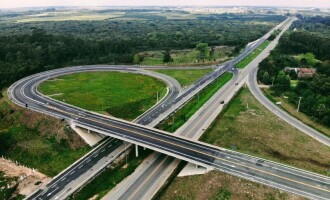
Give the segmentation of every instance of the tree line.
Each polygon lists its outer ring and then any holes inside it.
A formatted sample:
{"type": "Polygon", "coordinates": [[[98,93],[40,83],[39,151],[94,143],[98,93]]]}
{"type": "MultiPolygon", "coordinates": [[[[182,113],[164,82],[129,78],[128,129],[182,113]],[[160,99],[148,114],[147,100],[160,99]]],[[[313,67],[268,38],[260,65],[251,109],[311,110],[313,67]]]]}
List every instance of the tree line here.
{"type": "MultiPolygon", "coordinates": [[[[329,127],[330,127],[330,46],[330,42],[327,34],[322,33],[323,27],[319,33],[317,27],[311,32],[304,30],[293,31],[285,35],[281,39],[277,48],[272,52],[270,56],[260,63],[258,74],[258,80],[266,84],[272,85],[272,90],[275,95],[283,95],[288,96],[291,103],[297,106],[300,97],[302,97],[300,111],[304,112],[313,119],[329,127]],[[299,68],[315,68],[316,72],[313,77],[307,78],[298,78],[296,72],[292,70],[285,72],[284,67],[299,68]],[[292,87],[290,84],[291,80],[297,80],[298,82],[296,87],[292,87]]],[[[311,23],[315,20],[308,20],[306,19],[304,23],[311,23]]],[[[302,22],[298,22],[300,28],[302,22]]],[[[309,26],[308,24],[304,26],[309,26]]]]}
{"type": "MultiPolygon", "coordinates": [[[[230,19],[222,20],[167,20],[157,19],[141,21],[137,20],[129,21],[101,20],[103,21],[77,21],[55,22],[11,23],[0,23],[1,32],[0,33],[0,89],[8,86],[18,79],[34,73],[65,66],[92,64],[133,64],[138,58],[134,58],[135,54],[142,51],[151,50],[168,50],[193,48],[200,43],[206,43],[211,46],[222,45],[234,46],[238,50],[243,47],[249,42],[258,38],[268,31],[274,24],[280,21],[283,17],[276,16],[271,19],[266,18],[267,25],[259,23],[251,24],[244,23],[247,19],[237,17],[235,20],[230,19]]],[[[259,21],[263,20],[262,16],[258,16],[259,21]]],[[[171,60],[168,56],[164,61],[171,60]]],[[[201,60],[204,54],[202,52],[201,60]]]]}

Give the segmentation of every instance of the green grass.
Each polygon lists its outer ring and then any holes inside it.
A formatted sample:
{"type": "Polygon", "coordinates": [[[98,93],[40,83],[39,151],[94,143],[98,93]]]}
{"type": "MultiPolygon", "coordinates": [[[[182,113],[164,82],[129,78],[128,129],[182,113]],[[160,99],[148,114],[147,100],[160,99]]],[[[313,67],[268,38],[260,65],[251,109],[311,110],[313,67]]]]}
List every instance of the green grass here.
{"type": "Polygon", "coordinates": [[[94,72],[90,73],[81,73],[61,76],[53,80],[47,81],[41,84],[38,89],[45,95],[51,95],[52,98],[89,110],[112,115],[112,116],[128,120],[132,120],[143,113],[155,104],[157,100],[157,91],[159,91],[159,98],[163,97],[166,93],[166,85],[162,82],[154,78],[142,75],[116,72],[94,72]]]}
{"type": "Polygon", "coordinates": [[[23,125],[9,127],[8,130],[0,131],[0,140],[4,146],[0,151],[2,155],[16,161],[20,163],[36,169],[45,174],[49,176],[54,176],[56,175],[74,162],[85,154],[91,149],[90,147],[80,148],[73,150],[71,149],[65,140],[56,141],[55,137],[43,135],[37,129],[29,128],[23,125]]]}
{"type": "Polygon", "coordinates": [[[297,85],[299,81],[297,80],[290,80],[290,86],[291,88],[295,88],[297,85]]]}
{"type": "Polygon", "coordinates": [[[270,42],[266,40],[265,42],[264,42],[257,48],[245,58],[239,62],[236,66],[238,68],[243,68],[245,67],[253,60],[268,46],[270,42]]]}
{"type": "Polygon", "coordinates": [[[288,99],[283,97],[284,96],[276,96],[274,95],[272,90],[270,89],[263,89],[263,92],[265,96],[269,99],[273,99],[272,100],[273,103],[277,102],[281,102],[281,105],[278,105],[279,108],[282,109],[294,117],[298,119],[309,126],[317,130],[327,136],[330,137],[330,128],[315,121],[309,116],[301,112],[296,112],[297,106],[290,103],[288,99]]]}
{"type": "Polygon", "coordinates": [[[230,73],[226,73],[221,76],[215,81],[204,89],[197,95],[194,97],[186,104],[171,117],[170,117],[159,124],[158,123],[157,128],[165,131],[172,132],[173,132],[183,125],[202,105],[206,102],[224,85],[232,78],[232,74],[230,73]],[[172,123],[172,122],[174,118],[174,123],[172,123]]]}
{"type": "Polygon", "coordinates": [[[92,181],[84,187],[77,193],[73,195],[70,199],[78,200],[83,199],[89,199],[96,196],[95,200],[99,200],[109,192],[113,188],[119,183],[132,173],[143,161],[151,152],[150,150],[142,150],[142,147],[139,152],[139,157],[136,157],[134,152],[131,152],[128,157],[128,162],[126,166],[125,159],[121,160],[119,164],[112,168],[108,168],[99,175],[92,181]]]}
{"type": "Polygon", "coordinates": [[[65,123],[57,119],[45,116],[41,114],[12,105],[6,94],[4,92],[4,98],[0,100],[0,139],[1,143],[0,148],[0,155],[18,162],[31,168],[34,168],[43,173],[49,176],[54,176],[60,172],[86,153],[91,150],[80,138],[80,137],[69,128],[65,127],[65,123]]]}
{"type": "Polygon", "coordinates": [[[237,95],[226,107],[201,137],[201,141],[229,149],[235,144],[237,151],[279,162],[307,170],[326,175],[327,174],[330,161],[330,148],[322,144],[283,121],[257,101],[247,88],[243,88],[237,95]]]}
{"type": "Polygon", "coordinates": [[[168,75],[176,79],[181,85],[183,87],[191,85],[191,84],[203,76],[212,71],[212,69],[207,69],[189,70],[173,70],[175,69],[167,70],[162,69],[160,70],[154,70],[154,71],[168,75]]]}
{"type": "Polygon", "coordinates": [[[232,200],[271,200],[269,199],[284,200],[293,199],[298,200],[302,200],[304,199],[297,196],[263,185],[234,176],[215,170],[202,175],[197,175],[181,177],[175,177],[169,186],[155,199],[164,200],[232,200]],[[294,198],[289,198],[293,196],[294,198]]]}

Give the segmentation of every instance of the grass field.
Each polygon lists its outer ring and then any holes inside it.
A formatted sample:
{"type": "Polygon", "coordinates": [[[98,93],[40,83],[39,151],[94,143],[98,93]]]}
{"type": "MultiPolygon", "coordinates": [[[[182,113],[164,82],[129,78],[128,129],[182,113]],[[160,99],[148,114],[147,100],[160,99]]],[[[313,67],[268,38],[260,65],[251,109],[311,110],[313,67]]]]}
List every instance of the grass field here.
{"type": "Polygon", "coordinates": [[[99,200],[104,196],[113,188],[119,183],[132,173],[143,161],[151,152],[151,150],[142,150],[142,147],[139,152],[139,157],[135,157],[135,153],[133,150],[128,156],[128,161],[127,165],[125,159],[122,160],[114,166],[109,167],[94,179],[94,180],[89,183],[78,192],[69,199],[77,200],[86,199],[90,199],[99,200]]]}
{"type": "Polygon", "coordinates": [[[157,79],[142,75],[114,72],[95,72],[91,73],[81,73],[62,76],[52,80],[47,81],[41,84],[38,89],[45,95],[49,95],[53,98],[85,109],[105,114],[109,114],[113,116],[127,120],[132,120],[147,110],[155,104],[157,100],[157,91],[159,91],[159,98],[163,97],[166,93],[166,85],[157,79]]]}
{"type": "MultiPolygon", "coordinates": [[[[198,62],[198,51],[197,51],[193,49],[184,49],[182,50],[175,50],[171,51],[171,56],[173,60],[172,64],[177,65],[199,64],[197,63],[203,64],[202,60],[198,62]]],[[[215,64],[227,60],[233,49],[231,47],[223,46],[217,46],[219,47],[214,47],[214,54],[206,59],[204,60],[204,64],[215,64]]],[[[145,51],[147,52],[143,52],[139,53],[139,56],[143,57],[143,61],[138,64],[145,65],[157,65],[164,64],[163,59],[163,55],[162,51],[145,51]]]]}
{"type": "Polygon", "coordinates": [[[71,164],[90,150],[91,148],[87,146],[77,134],[72,131],[69,127],[65,127],[65,123],[53,118],[34,112],[12,105],[6,96],[0,100],[0,139],[1,143],[0,148],[0,154],[6,157],[32,168],[34,168],[49,176],[54,176],[71,164]]]}
{"type": "Polygon", "coordinates": [[[207,69],[189,70],[172,70],[174,69],[168,70],[163,69],[159,70],[154,70],[154,71],[168,75],[174,78],[180,83],[182,87],[185,87],[190,85],[200,78],[208,73],[209,73],[214,70],[212,69],[207,69]]]}
{"type": "Polygon", "coordinates": [[[221,76],[215,81],[199,93],[199,95],[195,95],[190,101],[174,114],[174,116],[170,117],[162,122],[156,126],[159,129],[170,132],[174,132],[180,127],[206,102],[225,84],[232,78],[232,74],[230,73],[226,73],[221,76]]]}
{"type": "Polygon", "coordinates": [[[245,67],[253,60],[268,46],[270,42],[266,40],[265,42],[264,42],[250,54],[245,58],[239,62],[236,66],[238,68],[243,68],[245,67]]]}
{"type": "Polygon", "coordinates": [[[286,99],[282,96],[281,97],[277,97],[271,94],[271,90],[269,89],[264,89],[263,91],[265,95],[268,99],[274,99],[273,103],[274,102],[281,102],[280,108],[284,109],[286,111],[290,114],[303,122],[308,125],[321,132],[327,136],[330,137],[330,128],[327,127],[314,121],[308,116],[305,114],[301,112],[297,112],[296,109],[297,109],[295,105],[292,104],[286,99]]]}
{"type": "Polygon", "coordinates": [[[259,184],[223,173],[216,171],[212,171],[204,175],[198,175],[183,177],[175,177],[173,181],[169,186],[164,192],[160,194],[159,200],[174,200],[172,199],[181,200],[239,200],[289,200],[303,200],[304,198],[294,195],[280,191],[276,189],[259,184]]]}
{"type": "Polygon", "coordinates": [[[238,151],[252,155],[283,163],[325,175],[327,175],[330,161],[330,148],[320,143],[286,123],[280,119],[260,104],[253,96],[248,89],[244,88],[229,104],[227,108],[223,111],[206,131],[200,141],[230,149],[234,143],[238,151]]]}

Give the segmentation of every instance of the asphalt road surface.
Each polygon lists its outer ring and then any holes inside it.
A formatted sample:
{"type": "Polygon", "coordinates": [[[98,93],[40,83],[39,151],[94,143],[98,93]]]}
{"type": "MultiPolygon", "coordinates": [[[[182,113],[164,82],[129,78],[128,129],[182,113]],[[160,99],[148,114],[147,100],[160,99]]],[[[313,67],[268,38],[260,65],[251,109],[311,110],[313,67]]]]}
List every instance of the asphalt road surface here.
{"type": "MultiPolygon", "coordinates": [[[[152,197],[158,190],[173,171],[179,162],[178,160],[164,155],[156,154],[146,161],[153,164],[145,164],[138,169],[129,177],[125,181],[121,183],[107,195],[104,199],[151,199],[152,197]]],[[[223,106],[219,103],[223,100],[227,103],[235,93],[244,83],[248,74],[251,72],[252,68],[250,65],[239,72],[235,70],[233,79],[227,84],[211,99],[192,118],[175,133],[190,138],[198,139],[204,131],[217,115],[221,111],[215,111],[223,106]]],[[[278,182],[272,182],[266,179],[257,179],[248,172],[238,172],[236,168],[240,168],[235,164],[231,165],[228,165],[223,168],[219,166],[217,169],[233,175],[238,176],[287,191],[311,198],[319,199],[317,197],[305,192],[306,188],[300,189],[289,187],[278,182]]],[[[265,168],[269,167],[279,169],[286,172],[295,174],[298,170],[302,176],[310,177],[310,172],[302,171],[298,169],[283,165],[276,164],[270,161],[253,157],[243,154],[237,153],[227,150],[223,159],[228,159],[239,158],[238,162],[240,163],[244,160],[263,167],[265,168]]],[[[325,177],[325,181],[329,183],[329,179],[325,177]]],[[[224,162],[218,162],[219,165],[224,162]]]]}
{"type": "MultiPolygon", "coordinates": [[[[107,138],[103,143],[98,146],[80,160],[76,162],[61,173],[57,176],[42,189],[37,191],[27,198],[30,199],[47,199],[56,198],[59,193],[63,194],[62,190],[66,190],[66,188],[70,183],[74,185],[73,181],[78,179],[79,176],[83,175],[91,170],[95,166],[105,158],[107,158],[111,162],[121,154],[116,154],[112,155],[115,149],[119,148],[124,143],[120,140],[115,140],[112,138],[107,138]],[[111,156],[111,159],[106,157],[111,156]]],[[[44,75],[47,79],[53,77],[64,74],[73,73],[85,72],[90,71],[117,71],[135,73],[140,73],[160,79],[167,83],[169,90],[167,96],[162,99],[158,104],[139,117],[142,120],[150,114],[154,110],[160,109],[162,104],[173,101],[180,93],[181,89],[180,84],[174,79],[168,76],[162,74],[146,71],[136,70],[139,72],[135,72],[135,70],[131,70],[127,71],[126,68],[109,66],[85,66],[83,67],[69,68],[65,68],[58,70],[46,72],[44,75]]],[[[69,188],[66,192],[65,197],[75,191],[73,189],[69,188]]],[[[136,123],[139,123],[139,120],[135,120],[136,123]]],[[[79,113],[83,115],[82,111],[79,113]]],[[[10,90],[9,92],[14,92],[10,90]]],[[[108,118],[105,116],[106,120],[108,118]]],[[[86,181],[88,180],[86,176],[86,181]]]]}
{"type": "MultiPolygon", "coordinates": [[[[277,184],[284,185],[291,188],[295,188],[299,191],[305,191],[306,195],[310,195],[321,199],[329,196],[329,178],[310,173],[310,177],[302,176],[300,173],[294,174],[271,167],[265,168],[263,163],[254,163],[238,158],[225,159],[227,150],[222,149],[198,142],[193,141],[183,138],[174,136],[154,129],[148,128],[135,124],[112,118],[105,118],[89,112],[45,98],[36,91],[36,86],[40,82],[46,79],[40,74],[37,76],[30,76],[18,82],[9,90],[12,98],[15,102],[23,106],[27,103],[30,108],[44,113],[71,120],[77,125],[107,135],[158,151],[183,160],[207,167],[213,167],[220,170],[225,170],[228,174],[233,172],[237,174],[242,173],[249,174],[254,181],[262,180],[266,180],[275,185],[277,184]],[[227,167],[236,164],[235,169],[227,167]]],[[[208,76],[208,78],[214,78],[214,76],[208,76]]]]}
{"type": "Polygon", "coordinates": [[[260,88],[258,87],[257,78],[257,72],[258,68],[257,67],[253,69],[253,71],[249,74],[248,81],[248,85],[252,93],[258,100],[261,103],[269,110],[288,123],[311,137],[328,146],[330,146],[330,138],[321,133],[302,122],[284,111],[273,103],[266,97],[264,95],[260,88]]]}

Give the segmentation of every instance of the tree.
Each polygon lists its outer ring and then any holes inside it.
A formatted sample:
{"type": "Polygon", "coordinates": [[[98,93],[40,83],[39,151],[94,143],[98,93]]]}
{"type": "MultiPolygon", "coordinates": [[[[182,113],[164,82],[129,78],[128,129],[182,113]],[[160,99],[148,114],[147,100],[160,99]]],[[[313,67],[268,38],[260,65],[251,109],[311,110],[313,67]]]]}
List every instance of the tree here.
{"type": "Polygon", "coordinates": [[[285,74],[284,70],[281,70],[278,74],[275,80],[274,86],[273,88],[276,94],[278,95],[287,91],[290,89],[290,78],[289,76],[285,74]]]}
{"type": "Polygon", "coordinates": [[[270,84],[271,83],[271,79],[268,72],[264,72],[262,79],[262,82],[265,84],[270,84]]]}
{"type": "Polygon", "coordinates": [[[173,62],[173,60],[170,54],[170,50],[168,49],[166,49],[164,53],[163,51],[163,61],[164,63],[173,62]]]}
{"type": "Polygon", "coordinates": [[[135,54],[133,60],[134,64],[139,64],[140,60],[138,54],[135,54]]]}
{"type": "Polygon", "coordinates": [[[144,57],[138,54],[135,54],[133,60],[134,63],[137,64],[138,64],[143,61],[144,58],[142,58],[144,57]]]}
{"type": "Polygon", "coordinates": [[[205,58],[207,57],[208,51],[208,44],[206,43],[198,43],[196,46],[196,50],[199,51],[198,58],[204,62],[205,58]]]}
{"type": "Polygon", "coordinates": [[[303,66],[307,66],[307,59],[306,58],[302,58],[300,61],[300,64],[303,66]]]}

